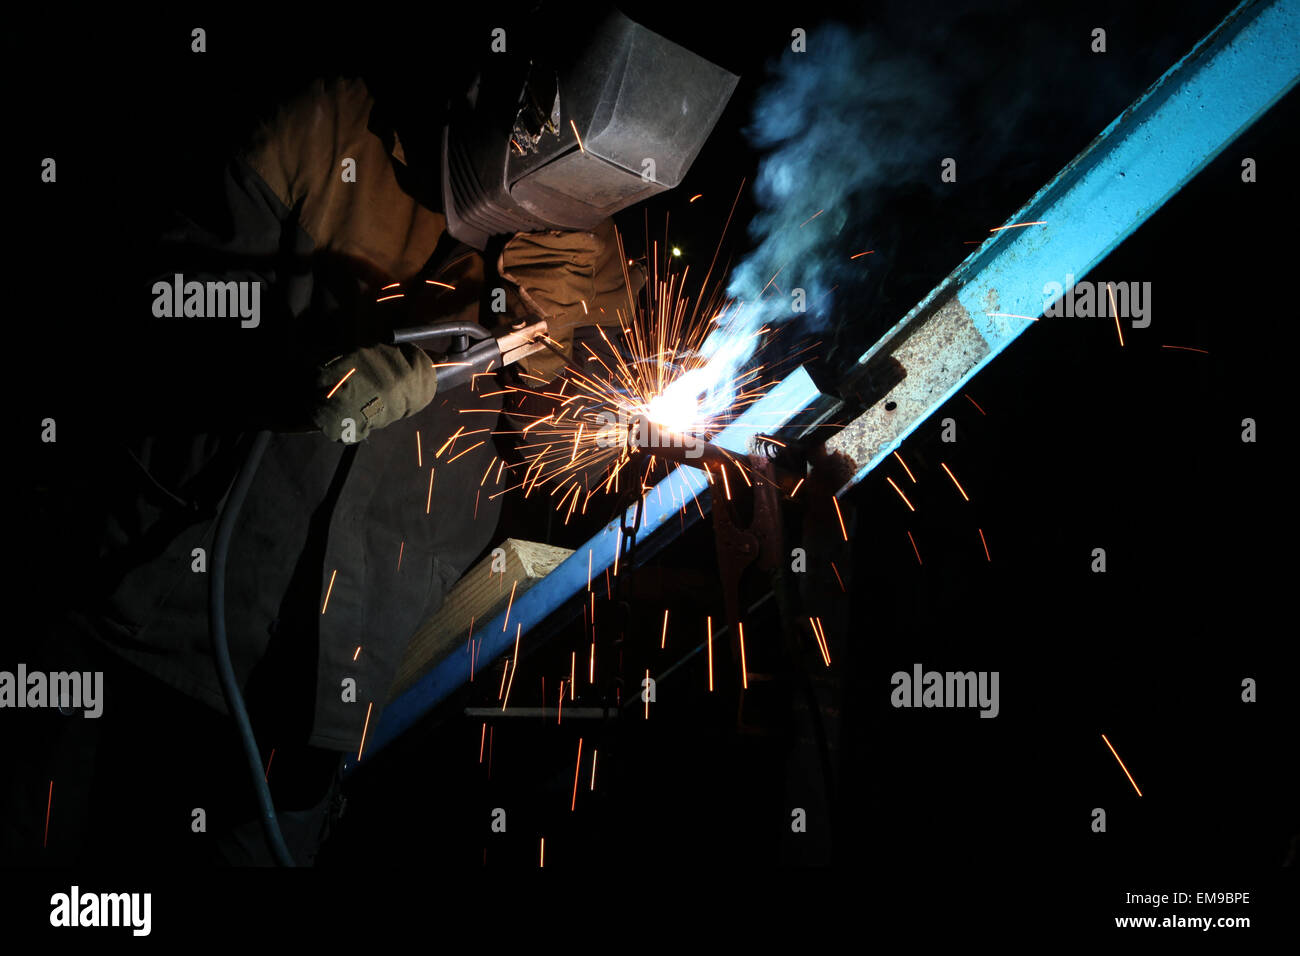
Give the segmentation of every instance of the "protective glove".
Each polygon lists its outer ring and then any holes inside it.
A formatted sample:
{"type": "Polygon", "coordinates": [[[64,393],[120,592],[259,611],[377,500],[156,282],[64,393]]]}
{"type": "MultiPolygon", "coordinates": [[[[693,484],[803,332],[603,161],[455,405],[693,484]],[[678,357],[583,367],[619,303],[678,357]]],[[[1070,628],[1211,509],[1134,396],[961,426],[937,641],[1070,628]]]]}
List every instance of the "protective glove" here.
{"type": "MultiPolygon", "coordinates": [[[[500,256],[497,270],[503,279],[516,285],[526,310],[548,322],[550,336],[573,358],[573,332],[578,327],[595,325],[616,326],[629,319],[645,278],[639,269],[629,268],[627,282],[612,220],[606,220],[590,232],[548,232],[517,234],[506,243],[500,256]]],[[[523,361],[529,372],[550,381],[562,367],[562,359],[547,350],[523,361]]]]}
{"type": "Polygon", "coordinates": [[[380,428],[421,411],[432,401],[438,390],[437,371],[430,355],[413,344],[379,345],[359,349],[333,359],[318,369],[315,383],[317,396],[311,412],[312,423],[332,440],[348,443],[363,440],[373,428],[380,428]]]}

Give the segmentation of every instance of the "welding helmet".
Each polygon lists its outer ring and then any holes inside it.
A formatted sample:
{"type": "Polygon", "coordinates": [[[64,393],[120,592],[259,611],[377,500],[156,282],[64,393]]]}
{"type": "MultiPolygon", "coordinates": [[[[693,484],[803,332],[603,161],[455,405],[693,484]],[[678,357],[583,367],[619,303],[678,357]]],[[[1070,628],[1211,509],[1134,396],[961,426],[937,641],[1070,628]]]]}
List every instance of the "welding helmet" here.
{"type": "Polygon", "coordinates": [[[721,114],[739,78],[614,11],[585,33],[574,32],[571,24],[534,34],[529,48],[517,55],[501,54],[491,70],[481,70],[463,101],[454,105],[442,135],[441,192],[448,228],[454,237],[482,251],[493,236],[549,230],[586,230],[638,201],[676,186],[683,178],[721,114]]]}

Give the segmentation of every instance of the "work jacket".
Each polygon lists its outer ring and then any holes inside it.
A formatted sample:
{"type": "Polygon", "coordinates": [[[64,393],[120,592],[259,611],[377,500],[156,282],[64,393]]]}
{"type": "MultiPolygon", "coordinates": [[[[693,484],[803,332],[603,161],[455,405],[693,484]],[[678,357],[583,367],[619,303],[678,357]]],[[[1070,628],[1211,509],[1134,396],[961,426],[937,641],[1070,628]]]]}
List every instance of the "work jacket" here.
{"type": "MultiPolygon", "coordinates": [[[[379,720],[408,640],[493,537],[499,509],[501,453],[493,436],[501,400],[461,388],[438,394],[427,408],[348,445],[301,426],[298,405],[321,361],[380,340],[377,328],[403,324],[379,311],[384,286],[421,277],[445,231],[445,219],[403,190],[401,139],[375,121],[374,98],[361,80],[322,81],[267,121],[226,169],[217,201],[176,221],[150,259],[151,278],[261,282],[258,319],[146,317],[175,346],[154,368],[157,396],[144,420],[160,427],[123,443],[104,464],[102,537],[93,578],[69,610],[70,622],[167,684],[225,711],[209,642],[208,583],[217,516],[257,428],[273,428],[273,436],[238,517],[226,567],[226,617],[234,668],[264,746],[295,743],[356,752],[379,720]]],[[[435,277],[449,287],[435,314],[416,319],[480,318],[485,267],[481,256],[463,247],[442,261],[435,277]]]]}

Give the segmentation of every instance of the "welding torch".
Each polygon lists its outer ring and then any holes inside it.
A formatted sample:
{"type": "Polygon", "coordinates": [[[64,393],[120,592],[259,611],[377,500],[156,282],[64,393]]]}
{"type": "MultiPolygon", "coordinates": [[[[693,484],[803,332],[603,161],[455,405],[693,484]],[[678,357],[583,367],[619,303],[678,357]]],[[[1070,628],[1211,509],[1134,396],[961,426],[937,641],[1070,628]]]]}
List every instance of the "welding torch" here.
{"type": "Polygon", "coordinates": [[[458,320],[446,320],[397,330],[392,333],[391,345],[410,343],[425,347],[427,343],[446,340],[441,362],[437,363],[438,391],[442,392],[470,382],[473,376],[505,367],[546,348],[548,328],[546,321],[537,321],[530,324],[521,321],[494,334],[478,323],[458,320]]]}

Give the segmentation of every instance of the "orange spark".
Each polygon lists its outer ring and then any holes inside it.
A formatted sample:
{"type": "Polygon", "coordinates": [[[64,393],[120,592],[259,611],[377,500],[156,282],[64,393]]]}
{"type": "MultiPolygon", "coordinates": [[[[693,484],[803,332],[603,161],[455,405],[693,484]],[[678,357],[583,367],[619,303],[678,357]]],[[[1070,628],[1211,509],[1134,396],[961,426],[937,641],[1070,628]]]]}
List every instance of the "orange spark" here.
{"type": "Polygon", "coordinates": [[[908,467],[897,451],[894,451],[894,456],[902,466],[914,484],[918,483],[917,482],[913,474],[908,467]]]}
{"type": "Polygon", "coordinates": [[[335,578],[337,574],[337,569],[334,569],[331,576],[321,614],[325,614],[335,578]]]}
{"type": "Polygon", "coordinates": [[[697,194],[688,199],[688,204],[693,202],[702,197],[702,194],[697,194]]]}
{"type": "Polygon", "coordinates": [[[508,626],[508,622],[511,611],[513,600],[517,588],[518,578],[512,584],[512,589],[509,596],[507,613],[503,622],[502,633],[506,632],[508,626]]]}
{"type": "Polygon", "coordinates": [[[478,763],[482,764],[483,758],[484,747],[486,740],[486,735],[487,727],[486,722],[483,722],[481,732],[479,759],[478,763]]]}
{"type": "Polygon", "coordinates": [[[713,692],[713,665],[712,638],[711,615],[707,619],[707,640],[708,662],[708,669],[709,691],[713,692]]]}
{"type": "Polygon", "coordinates": [[[368,729],[368,724],[373,704],[372,700],[368,705],[363,732],[357,758],[359,763],[363,752],[365,740],[368,729]]]}
{"type": "Polygon", "coordinates": [[[592,765],[590,791],[594,791],[595,787],[597,750],[593,749],[592,756],[592,765]]]}
{"type": "Polygon", "coordinates": [[[743,622],[738,622],[739,634],[739,643],[741,659],[742,679],[742,687],[747,690],[747,668],[744,639],[743,622]]]}
{"type": "Polygon", "coordinates": [[[870,250],[862,252],[850,256],[850,261],[866,255],[873,254],[874,250],[870,250]]]}
{"type": "Polygon", "coordinates": [[[460,426],[444,443],[435,453],[435,458],[440,458],[444,451],[460,436],[463,431],[464,426],[460,426]]]}
{"type": "Polygon", "coordinates": [[[918,565],[922,565],[923,563],[919,554],[919,550],[917,547],[911,532],[908,529],[907,534],[911,543],[918,561],[918,565]]]}
{"type": "Polygon", "coordinates": [[[430,284],[454,291],[455,290],[455,286],[437,280],[425,279],[426,284],[430,284]]]}
{"type": "Polygon", "coordinates": [[[1131,775],[1104,733],[1102,735],[1105,742],[1124,772],[1129,781],[1133,786],[1139,797],[1141,797],[1142,793],[1131,775]]]}
{"type": "Polygon", "coordinates": [[[362,646],[358,645],[354,654],[353,661],[355,662],[358,658],[362,646]]]}
{"type": "Polygon", "coordinates": [[[48,846],[48,835],[51,807],[52,809],[52,794],[53,782],[51,778],[50,783],[47,801],[47,813],[45,825],[43,848],[48,846]]]}
{"type": "Polygon", "coordinates": [[[1160,347],[1164,348],[1180,350],[1185,350],[1197,352],[1204,354],[1209,354],[1207,350],[1192,347],[1188,347],[1172,345],[1163,345],[1160,347]]]}
{"type": "Polygon", "coordinates": [[[1025,222],[1010,224],[990,229],[990,232],[997,232],[1006,229],[1046,224],[1046,221],[1029,221],[1025,222]]]}
{"type": "Polygon", "coordinates": [[[986,413],[978,403],[966,393],[963,393],[964,397],[965,397],[979,410],[982,415],[986,415],[986,413]]]}
{"type": "Polygon", "coordinates": [[[831,664],[831,659],[829,653],[829,645],[825,633],[823,624],[818,616],[815,623],[821,640],[822,647],[825,653],[825,661],[828,668],[831,664]]]}
{"type": "Polygon", "coordinates": [[[431,467],[428,492],[427,494],[426,507],[426,514],[430,514],[431,504],[431,495],[436,468],[431,467]]]}
{"type": "Polygon", "coordinates": [[[419,429],[416,430],[417,448],[417,467],[422,468],[422,449],[419,429]]]}
{"type": "Polygon", "coordinates": [[[849,541],[841,510],[836,496],[832,495],[832,500],[839,522],[844,540],[849,541]]]}
{"type": "Polygon", "coordinates": [[[571,803],[571,812],[576,811],[576,795],[579,777],[583,738],[579,737],[577,761],[575,767],[575,774],[572,800],[571,803]]]}
{"type": "Polygon", "coordinates": [[[454,462],[454,461],[481,446],[485,444],[485,441],[481,441],[450,458],[449,457],[448,463],[454,462]]]}
{"type": "Polygon", "coordinates": [[[810,222],[819,216],[825,209],[819,209],[814,215],[800,224],[799,228],[801,228],[809,222],[810,222]]]}
{"type": "Polygon", "coordinates": [[[817,623],[813,617],[809,617],[808,619],[820,652],[827,666],[830,666],[830,660],[828,648],[824,642],[824,638],[818,627],[817,623]]]}
{"type": "Polygon", "coordinates": [[[404,293],[399,293],[377,299],[376,303],[404,297],[404,293]]]}
{"type": "Polygon", "coordinates": [[[894,489],[904,501],[912,512],[917,511],[892,478],[887,476],[886,480],[894,489]]]}
{"type": "Polygon", "coordinates": [[[952,472],[945,463],[941,462],[941,466],[950,477],[965,500],[970,501],[969,497],[964,490],[952,472]]]}
{"type": "MultiPolygon", "coordinates": [[[[621,555],[622,545],[622,533],[620,528],[617,533],[616,550],[613,568],[613,574],[617,577],[619,560],[621,555]]],[[[607,598],[609,585],[607,579],[607,598]]]]}
{"type": "Polygon", "coordinates": [[[274,758],[275,748],[272,748],[268,762],[264,772],[264,781],[269,781],[269,771],[274,758]]]}
{"type": "Polygon", "coordinates": [[[509,680],[507,684],[503,701],[503,711],[507,708],[510,691],[517,666],[517,657],[520,637],[521,635],[521,623],[517,627],[517,633],[514,651],[514,656],[511,663],[509,680]]]}
{"type": "Polygon", "coordinates": [[[576,681],[576,651],[571,651],[571,672],[569,681],[570,693],[570,701],[574,700],[576,681]]]}
{"type": "Polygon", "coordinates": [[[549,414],[537,419],[528,425],[522,430],[521,434],[526,434],[531,429],[551,419],[553,415],[549,414]]]}
{"type": "Polygon", "coordinates": [[[1113,284],[1108,282],[1107,286],[1108,296],[1111,304],[1112,312],[1114,316],[1121,347],[1123,347],[1124,343],[1121,326],[1113,292],[1113,284]]]}
{"type": "Polygon", "coordinates": [[[793,499],[802,485],[806,479],[806,475],[805,477],[799,479],[790,494],[790,498],[793,499]]]}
{"type": "Polygon", "coordinates": [[[331,398],[356,370],[355,366],[347,373],[343,377],[329,392],[326,397],[327,399],[331,398]]]}
{"type": "Polygon", "coordinates": [[[982,529],[978,529],[981,539],[986,555],[986,560],[991,562],[991,557],[989,556],[989,552],[985,538],[982,529]]]}
{"type": "Polygon", "coordinates": [[[669,613],[669,609],[666,608],[664,615],[662,632],[661,637],[661,649],[666,648],[666,635],[669,613]]]}
{"type": "Polygon", "coordinates": [[[397,570],[400,571],[404,550],[404,539],[399,546],[399,558],[397,566],[397,570]]]}
{"type": "Polygon", "coordinates": [[[585,148],[576,127],[576,125],[571,118],[570,123],[581,151],[585,154],[585,148]]]}
{"type": "Polygon", "coordinates": [[[847,593],[844,583],[836,566],[834,561],[830,562],[833,571],[841,588],[842,592],[847,593]]]}

